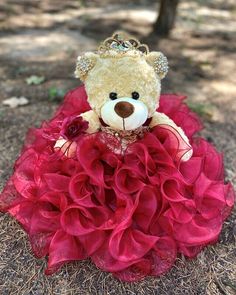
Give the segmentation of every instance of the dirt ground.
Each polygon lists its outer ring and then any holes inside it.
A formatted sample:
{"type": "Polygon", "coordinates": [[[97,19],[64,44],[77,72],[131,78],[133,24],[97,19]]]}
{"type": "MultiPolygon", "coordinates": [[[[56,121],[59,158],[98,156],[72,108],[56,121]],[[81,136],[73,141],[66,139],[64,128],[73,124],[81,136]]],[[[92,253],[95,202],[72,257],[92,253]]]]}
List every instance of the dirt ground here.
{"type": "MultiPolygon", "coordinates": [[[[148,43],[151,49],[162,50],[169,57],[170,71],[163,83],[163,93],[170,92],[186,94],[191,107],[199,113],[206,128],[201,134],[212,141],[219,150],[225,152],[226,177],[236,185],[236,115],[236,4],[234,0],[181,1],[176,26],[169,39],[159,40],[151,34],[151,26],[156,17],[157,5],[156,1],[147,0],[131,1],[73,1],[1,0],[0,5],[0,170],[0,190],[11,173],[13,164],[19,153],[29,126],[39,126],[42,120],[49,119],[60,102],[63,93],[80,84],[73,77],[74,67],[76,56],[84,51],[94,50],[101,41],[117,29],[127,30],[148,43]],[[3,100],[13,96],[24,96],[30,100],[28,105],[16,108],[10,108],[2,104],[3,100]],[[25,80],[32,75],[43,76],[45,81],[38,85],[28,85],[25,80]]],[[[226,295],[236,294],[236,228],[235,211],[226,222],[218,244],[207,248],[194,261],[179,257],[175,265],[168,274],[160,278],[149,278],[137,283],[122,283],[106,273],[100,271],[89,261],[72,263],[62,268],[60,272],[50,277],[44,276],[45,260],[36,260],[31,252],[26,234],[16,222],[7,215],[0,214],[0,294],[33,294],[38,295],[53,294],[112,294],[116,295],[147,294],[226,295]]]]}

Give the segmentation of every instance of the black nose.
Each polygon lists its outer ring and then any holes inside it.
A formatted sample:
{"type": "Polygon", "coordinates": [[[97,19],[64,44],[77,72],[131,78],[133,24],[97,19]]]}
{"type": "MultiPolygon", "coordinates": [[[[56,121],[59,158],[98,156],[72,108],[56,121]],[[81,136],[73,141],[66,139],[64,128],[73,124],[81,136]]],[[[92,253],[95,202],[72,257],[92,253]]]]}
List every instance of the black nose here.
{"type": "Polygon", "coordinates": [[[114,109],[115,111],[120,117],[125,118],[129,117],[134,111],[134,107],[131,103],[123,101],[124,102],[119,102],[115,105],[114,109]]]}

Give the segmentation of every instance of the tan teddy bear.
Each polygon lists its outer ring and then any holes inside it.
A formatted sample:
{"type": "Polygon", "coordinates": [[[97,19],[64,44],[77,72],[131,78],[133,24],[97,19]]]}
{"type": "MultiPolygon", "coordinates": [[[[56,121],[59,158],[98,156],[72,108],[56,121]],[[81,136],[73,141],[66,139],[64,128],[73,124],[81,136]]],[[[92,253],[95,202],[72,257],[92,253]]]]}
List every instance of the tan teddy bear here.
{"type": "MultiPolygon", "coordinates": [[[[168,125],[174,128],[188,145],[189,143],[188,139],[183,130],[179,127],[168,117],[164,114],[156,111],[159,104],[161,85],[161,79],[166,76],[168,69],[168,65],[167,58],[160,52],[149,52],[147,46],[134,39],[126,39],[120,33],[116,33],[110,38],[106,39],[100,47],[97,53],[88,52],[83,55],[78,57],[76,69],[75,73],[76,77],[81,79],[84,83],[91,110],[82,114],[83,119],[89,122],[88,133],[93,133],[100,130],[102,121],[116,131],[122,130],[126,131],[135,130],[143,125],[148,119],[150,120],[149,127],[151,128],[157,125],[168,125]]],[[[61,138],[57,142],[55,146],[57,148],[63,146],[67,147],[69,143],[65,145],[65,140],[61,138]]],[[[184,156],[181,160],[186,161],[192,156],[192,148],[184,156]]]]}

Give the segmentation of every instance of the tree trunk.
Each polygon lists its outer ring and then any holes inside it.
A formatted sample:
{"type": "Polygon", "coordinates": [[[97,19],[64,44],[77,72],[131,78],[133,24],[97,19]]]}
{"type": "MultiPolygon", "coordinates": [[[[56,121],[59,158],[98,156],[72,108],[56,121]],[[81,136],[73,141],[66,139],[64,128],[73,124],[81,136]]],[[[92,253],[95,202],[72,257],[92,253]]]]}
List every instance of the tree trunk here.
{"type": "Polygon", "coordinates": [[[166,36],[165,37],[169,35],[171,29],[173,28],[175,20],[177,9],[177,7],[179,0],[161,0],[160,6],[159,13],[157,20],[154,24],[153,29],[153,33],[157,35],[164,36],[166,36]]]}

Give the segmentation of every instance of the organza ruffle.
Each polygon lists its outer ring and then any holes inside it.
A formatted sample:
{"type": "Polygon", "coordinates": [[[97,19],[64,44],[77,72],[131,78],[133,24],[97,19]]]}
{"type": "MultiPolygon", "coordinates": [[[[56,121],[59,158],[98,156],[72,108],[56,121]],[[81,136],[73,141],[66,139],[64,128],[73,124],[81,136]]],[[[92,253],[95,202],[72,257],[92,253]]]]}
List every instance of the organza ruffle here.
{"type": "MultiPolygon", "coordinates": [[[[91,135],[86,134],[76,137],[77,147],[75,156],[69,159],[54,149],[55,142],[61,135],[65,120],[72,121],[68,119],[89,109],[84,88],[80,87],[68,93],[63,103],[50,122],[43,123],[41,128],[30,130],[21,155],[15,165],[14,172],[0,196],[0,211],[8,212],[20,222],[29,235],[33,251],[37,257],[48,256],[47,275],[55,272],[66,262],[90,257],[95,264],[103,270],[111,272],[121,280],[132,281],[140,279],[148,275],[158,276],[171,269],[179,252],[188,257],[195,257],[205,245],[215,242],[218,238],[223,222],[230,212],[234,201],[234,192],[231,184],[224,182],[222,156],[204,139],[192,136],[203,127],[198,118],[183,102],[184,97],[173,95],[162,95],[159,109],[175,121],[185,132],[189,138],[193,149],[193,156],[188,162],[180,162],[187,149],[183,149],[183,143],[175,130],[169,126],[158,126],[145,133],[143,137],[128,146],[124,153],[116,153],[110,146],[120,147],[118,139],[102,131],[91,135]]],[[[76,129],[70,129],[73,135],[76,129]]]]}

